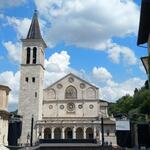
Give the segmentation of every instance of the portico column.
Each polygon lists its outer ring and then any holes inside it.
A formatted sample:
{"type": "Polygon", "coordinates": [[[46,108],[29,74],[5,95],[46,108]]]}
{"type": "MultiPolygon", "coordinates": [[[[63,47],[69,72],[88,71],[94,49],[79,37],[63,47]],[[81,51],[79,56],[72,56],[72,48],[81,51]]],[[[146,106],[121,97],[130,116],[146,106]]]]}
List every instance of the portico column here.
{"type": "Polygon", "coordinates": [[[30,64],[34,63],[33,62],[33,48],[31,48],[30,51],[30,64]]]}
{"type": "Polygon", "coordinates": [[[62,128],[61,137],[63,139],[65,139],[65,128],[64,127],[62,128]]]}
{"type": "Polygon", "coordinates": [[[44,139],[44,126],[42,127],[41,138],[44,139]]]}
{"type": "Polygon", "coordinates": [[[73,130],[73,139],[76,139],[76,127],[74,127],[73,130]]]}
{"type": "Polygon", "coordinates": [[[54,139],[54,129],[56,128],[52,127],[51,132],[51,139],[54,139]]]}
{"type": "Polygon", "coordinates": [[[95,136],[92,138],[96,139],[96,127],[94,126],[93,132],[95,133],[93,135],[95,136]]]}
{"type": "Polygon", "coordinates": [[[86,127],[84,127],[83,132],[83,138],[86,139],[86,127]]]}
{"type": "Polygon", "coordinates": [[[39,137],[39,126],[37,126],[36,129],[36,138],[38,141],[39,137]]]}
{"type": "Polygon", "coordinates": [[[99,140],[101,144],[102,139],[101,136],[102,136],[101,131],[101,129],[99,129],[99,140]]]}

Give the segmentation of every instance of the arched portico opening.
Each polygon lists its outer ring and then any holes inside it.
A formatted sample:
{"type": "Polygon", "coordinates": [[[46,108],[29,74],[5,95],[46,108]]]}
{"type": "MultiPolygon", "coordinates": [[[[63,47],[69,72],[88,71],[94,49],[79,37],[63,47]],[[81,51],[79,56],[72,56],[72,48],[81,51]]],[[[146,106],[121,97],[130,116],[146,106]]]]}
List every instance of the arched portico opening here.
{"type": "Polygon", "coordinates": [[[73,133],[71,128],[66,128],[65,131],[65,139],[72,139],[73,137],[73,133]]]}
{"type": "Polygon", "coordinates": [[[61,139],[61,129],[60,128],[56,128],[54,131],[54,138],[57,139],[61,139]]]}
{"type": "Polygon", "coordinates": [[[44,139],[51,139],[51,129],[49,128],[45,128],[44,131],[44,139]]]}
{"type": "Polygon", "coordinates": [[[93,139],[93,129],[91,128],[87,128],[86,133],[86,139],[93,139]]]}
{"type": "Polygon", "coordinates": [[[77,128],[76,133],[76,138],[79,139],[83,139],[83,129],[81,128],[77,128]]]}

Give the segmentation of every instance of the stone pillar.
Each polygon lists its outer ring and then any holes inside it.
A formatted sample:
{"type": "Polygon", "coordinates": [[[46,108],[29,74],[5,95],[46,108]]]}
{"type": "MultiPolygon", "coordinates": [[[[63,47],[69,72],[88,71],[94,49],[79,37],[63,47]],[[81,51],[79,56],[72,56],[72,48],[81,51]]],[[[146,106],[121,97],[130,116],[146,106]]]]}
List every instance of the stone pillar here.
{"type": "Polygon", "coordinates": [[[76,127],[74,127],[73,130],[73,139],[76,139],[76,127]]]}
{"type": "Polygon", "coordinates": [[[83,133],[83,138],[86,139],[86,128],[84,126],[83,133]]]}
{"type": "Polygon", "coordinates": [[[39,126],[37,126],[36,129],[36,140],[39,140],[39,126]]]}
{"type": "Polygon", "coordinates": [[[99,129],[98,127],[98,133],[97,142],[100,146],[102,142],[102,138],[101,135],[102,137],[101,131],[100,127],[99,129]]]}
{"type": "Polygon", "coordinates": [[[102,139],[102,135],[100,127],[99,129],[99,139],[101,142],[102,139]]]}
{"type": "Polygon", "coordinates": [[[41,138],[44,139],[44,126],[42,127],[41,138]]]}
{"type": "Polygon", "coordinates": [[[54,139],[54,132],[55,128],[53,127],[52,126],[51,133],[51,139],[54,139]]]}
{"type": "Polygon", "coordinates": [[[33,64],[33,48],[31,48],[30,53],[30,64],[33,64]]]}
{"type": "Polygon", "coordinates": [[[96,139],[96,127],[94,125],[93,134],[93,138],[96,139]]]}
{"type": "Polygon", "coordinates": [[[62,128],[61,137],[63,139],[65,139],[65,128],[64,127],[62,128]]]}

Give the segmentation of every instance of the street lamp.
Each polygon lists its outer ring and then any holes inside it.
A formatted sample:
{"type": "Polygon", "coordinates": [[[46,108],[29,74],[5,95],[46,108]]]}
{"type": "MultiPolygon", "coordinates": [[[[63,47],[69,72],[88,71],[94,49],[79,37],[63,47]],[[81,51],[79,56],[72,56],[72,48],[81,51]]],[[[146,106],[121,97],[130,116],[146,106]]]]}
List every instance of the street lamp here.
{"type": "Polygon", "coordinates": [[[103,120],[104,122],[103,117],[102,115],[101,120],[101,126],[102,138],[102,146],[104,146],[104,124],[103,120]]]}
{"type": "Polygon", "coordinates": [[[31,147],[33,144],[33,125],[34,119],[32,114],[31,123],[31,132],[30,145],[31,147]]]}

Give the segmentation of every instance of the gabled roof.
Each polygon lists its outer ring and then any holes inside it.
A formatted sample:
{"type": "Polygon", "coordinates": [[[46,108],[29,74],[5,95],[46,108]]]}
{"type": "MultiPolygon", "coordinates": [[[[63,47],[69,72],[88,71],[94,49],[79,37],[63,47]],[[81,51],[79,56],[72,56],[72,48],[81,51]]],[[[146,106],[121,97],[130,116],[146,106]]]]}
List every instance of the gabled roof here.
{"type": "Polygon", "coordinates": [[[70,73],[68,74],[62,78],[58,80],[51,85],[46,88],[45,89],[45,90],[52,87],[54,85],[59,82],[61,82],[61,81],[69,76],[72,76],[78,79],[78,80],[82,80],[80,81],[84,82],[89,85],[96,88],[96,89],[100,89],[99,88],[92,84],[84,80],[72,73],[70,73]]]}

